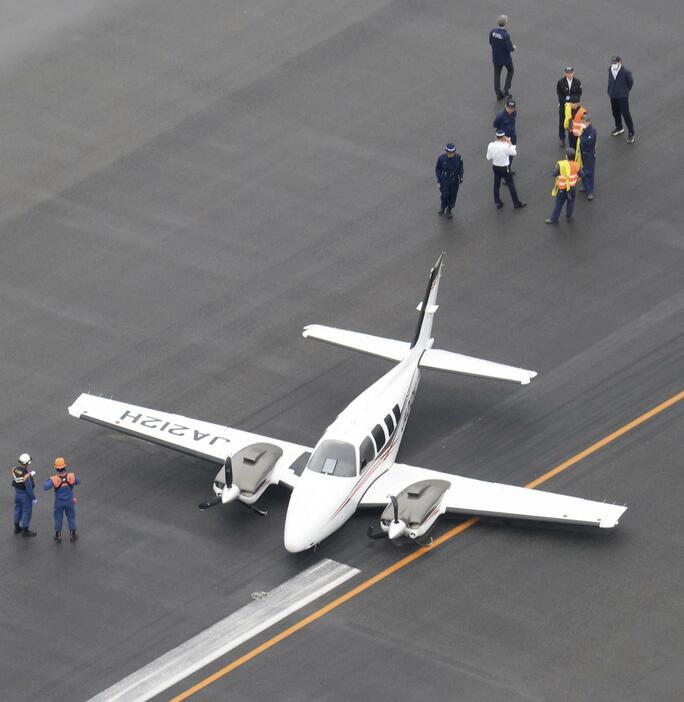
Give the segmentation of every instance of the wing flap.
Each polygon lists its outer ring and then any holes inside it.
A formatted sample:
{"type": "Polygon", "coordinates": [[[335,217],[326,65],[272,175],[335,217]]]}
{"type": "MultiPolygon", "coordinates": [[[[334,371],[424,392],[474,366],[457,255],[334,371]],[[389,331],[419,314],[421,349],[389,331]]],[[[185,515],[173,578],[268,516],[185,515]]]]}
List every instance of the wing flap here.
{"type": "Polygon", "coordinates": [[[515,367],[461,354],[438,349],[428,349],[422,354],[419,364],[420,368],[425,368],[469,375],[485,377],[527,384],[538,374],[534,371],[515,367]]]}
{"type": "Polygon", "coordinates": [[[361,506],[386,506],[389,495],[395,495],[416,481],[431,479],[449,480],[450,486],[443,497],[447,512],[481,516],[498,517],[612,528],[617,526],[619,519],[627,507],[533,489],[477,480],[402,464],[396,464],[376,480],[362,498],[361,506]]]}
{"type": "Polygon", "coordinates": [[[309,325],[304,327],[303,334],[304,338],[313,338],[334,345],[358,351],[370,355],[398,362],[405,358],[410,349],[410,343],[352,331],[339,329],[322,325],[309,325]]]}
{"type": "Polygon", "coordinates": [[[84,393],[67,409],[70,415],[114,430],[222,465],[225,460],[251,444],[264,442],[276,445],[284,451],[274,468],[272,482],[282,482],[291,487],[295,484],[298,475],[291,467],[296,465],[304,453],[311,452],[310,448],[273,438],[179,415],[146,408],[84,393]]]}

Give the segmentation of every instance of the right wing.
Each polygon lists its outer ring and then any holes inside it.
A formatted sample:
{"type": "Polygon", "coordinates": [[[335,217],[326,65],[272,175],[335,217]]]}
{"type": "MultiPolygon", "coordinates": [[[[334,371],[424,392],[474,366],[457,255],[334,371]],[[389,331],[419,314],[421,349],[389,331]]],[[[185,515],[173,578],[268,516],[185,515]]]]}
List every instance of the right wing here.
{"type": "Polygon", "coordinates": [[[422,355],[418,367],[461,374],[485,377],[527,384],[538,374],[534,371],[528,370],[473,357],[440,349],[426,349],[422,355]]]}
{"type": "Polygon", "coordinates": [[[385,507],[391,494],[395,496],[405,488],[419,481],[433,479],[449,481],[450,485],[443,498],[447,513],[457,513],[469,515],[497,517],[593,526],[604,528],[614,528],[627,507],[619,505],[594,501],[533,489],[477,480],[403,464],[395,464],[372,484],[362,498],[361,506],[385,507]]]}
{"type": "Polygon", "coordinates": [[[308,457],[312,449],[304,446],[191,418],[132,405],[84,393],[67,409],[72,416],[194,456],[219,464],[251,444],[260,443],[274,444],[283,451],[274,468],[272,483],[281,482],[292,488],[308,457]]]}

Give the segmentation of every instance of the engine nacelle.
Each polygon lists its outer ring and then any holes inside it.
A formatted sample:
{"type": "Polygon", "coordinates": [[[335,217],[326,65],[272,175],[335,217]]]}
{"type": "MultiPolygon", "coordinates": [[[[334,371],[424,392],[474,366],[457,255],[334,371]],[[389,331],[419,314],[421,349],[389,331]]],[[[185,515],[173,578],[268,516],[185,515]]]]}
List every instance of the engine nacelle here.
{"type": "Polygon", "coordinates": [[[255,443],[245,447],[226,460],[224,464],[215,476],[213,487],[215,495],[224,504],[238,499],[247,504],[252,504],[258,500],[270,483],[270,478],[276,464],[283,452],[281,448],[272,444],[264,443],[255,443]]]}

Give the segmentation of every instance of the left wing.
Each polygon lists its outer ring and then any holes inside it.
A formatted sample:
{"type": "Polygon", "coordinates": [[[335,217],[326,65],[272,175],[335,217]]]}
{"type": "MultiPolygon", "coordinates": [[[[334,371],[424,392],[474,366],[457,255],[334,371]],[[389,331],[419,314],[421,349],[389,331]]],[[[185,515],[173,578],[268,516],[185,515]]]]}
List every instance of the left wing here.
{"type": "Polygon", "coordinates": [[[477,480],[402,464],[395,464],[377,479],[362,497],[360,507],[386,507],[390,494],[395,496],[405,488],[419,481],[432,479],[447,480],[450,484],[443,497],[446,512],[483,516],[491,516],[599,527],[608,529],[617,526],[619,518],[627,510],[625,506],[587,500],[533,489],[477,480]]]}
{"type": "Polygon", "coordinates": [[[270,483],[282,482],[289,487],[293,487],[312,450],[304,446],[224,426],[165,412],[154,410],[84,393],[67,409],[72,416],[194,456],[219,464],[239,451],[253,444],[262,443],[272,444],[283,452],[273,469],[270,483]]]}

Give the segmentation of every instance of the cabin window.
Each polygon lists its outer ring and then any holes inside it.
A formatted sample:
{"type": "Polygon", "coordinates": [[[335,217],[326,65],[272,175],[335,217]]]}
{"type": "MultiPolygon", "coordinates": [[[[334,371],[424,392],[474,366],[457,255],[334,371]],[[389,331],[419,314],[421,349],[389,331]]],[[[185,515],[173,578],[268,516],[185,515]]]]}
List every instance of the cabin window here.
{"type": "Polygon", "coordinates": [[[392,415],[388,414],[385,418],[384,421],[388,431],[388,437],[392,435],[394,431],[395,425],[394,419],[392,415]]]}
{"type": "Polygon", "coordinates": [[[370,437],[366,437],[361,443],[359,452],[360,454],[360,466],[361,470],[371,463],[375,456],[375,448],[370,437]]]}
{"type": "Polygon", "coordinates": [[[395,405],[392,411],[396,420],[397,424],[398,423],[401,415],[401,413],[400,409],[398,405],[395,405]]]}
{"type": "Polygon", "coordinates": [[[322,442],[312,455],[307,466],[309,470],[320,473],[341,477],[356,477],[357,471],[355,449],[353,445],[346,442],[331,440],[327,440],[322,442]]]}
{"type": "Polygon", "coordinates": [[[377,451],[380,452],[385,443],[385,434],[382,426],[379,424],[373,428],[372,433],[374,439],[377,447],[377,451]]]}

